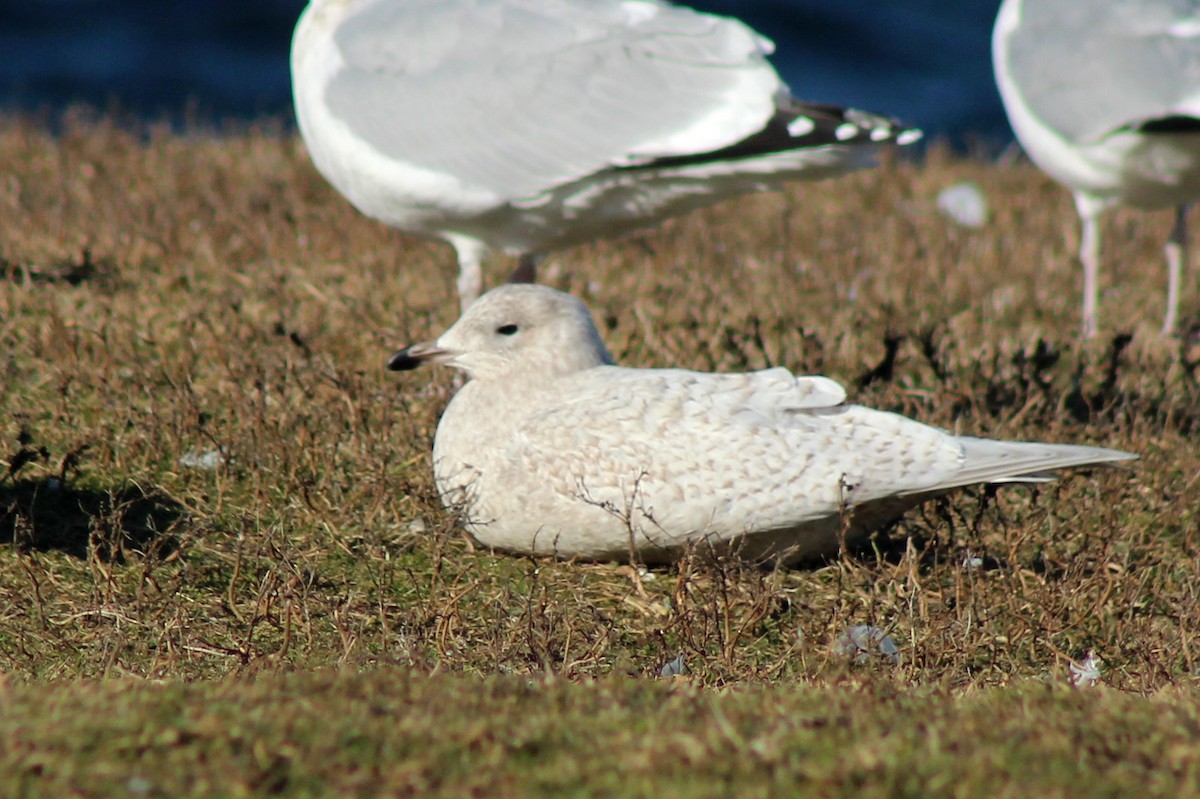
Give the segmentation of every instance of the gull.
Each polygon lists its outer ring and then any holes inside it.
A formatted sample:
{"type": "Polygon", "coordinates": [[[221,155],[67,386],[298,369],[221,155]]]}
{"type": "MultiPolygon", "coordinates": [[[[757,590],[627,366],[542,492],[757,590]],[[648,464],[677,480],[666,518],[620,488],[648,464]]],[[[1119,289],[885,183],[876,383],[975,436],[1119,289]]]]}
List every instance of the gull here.
{"type": "Polygon", "coordinates": [[[467,381],[450,401],[437,426],[432,450],[435,481],[444,506],[460,515],[469,533],[486,547],[517,553],[600,560],[635,556],[646,562],[669,561],[693,545],[729,546],[748,558],[791,562],[837,551],[839,545],[895,520],[912,507],[955,488],[981,483],[1040,482],[1053,479],[1053,470],[1132,459],[1133,453],[1095,447],[1002,441],[957,436],[899,415],[848,403],[844,387],[824,376],[795,376],[784,368],[722,374],[673,369],[626,368],[614,365],[584,304],[569,294],[532,284],[507,284],[486,293],[436,340],[412,345],[393,354],[388,368],[407,371],[423,363],[447,364],[467,374],[467,381]]]}
{"type": "Polygon", "coordinates": [[[1118,204],[1145,209],[1175,207],[1175,224],[1164,249],[1168,268],[1168,290],[1163,332],[1171,335],[1177,326],[1180,288],[1186,253],[1186,216],[1189,204],[1200,197],[1200,3],[1195,0],[1004,0],[997,17],[992,40],[995,76],[1011,126],[1025,151],[1040,168],[1072,191],[1081,224],[1079,256],[1083,266],[1083,335],[1090,338],[1098,332],[1097,305],[1101,214],[1118,204]]]}
{"type": "Polygon", "coordinates": [[[493,250],[521,256],[518,276],[531,281],[539,254],[645,226],[736,195],[773,188],[792,179],[821,179],[871,165],[882,147],[916,141],[922,134],[875,114],[794,99],[766,58],[774,45],[738,21],[652,0],[312,0],[299,18],[290,51],[294,101],[299,130],[318,171],[361,212],[395,228],[452,243],[459,262],[458,292],[464,310],[482,289],[482,261],[493,250]]]}

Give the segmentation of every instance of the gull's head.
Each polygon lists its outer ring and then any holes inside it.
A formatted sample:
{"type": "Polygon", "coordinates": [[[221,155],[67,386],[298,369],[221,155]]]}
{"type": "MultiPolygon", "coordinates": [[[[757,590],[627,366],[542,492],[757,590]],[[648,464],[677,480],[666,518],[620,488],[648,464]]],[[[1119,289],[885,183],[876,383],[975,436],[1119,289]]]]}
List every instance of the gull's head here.
{"type": "Polygon", "coordinates": [[[504,378],[520,372],[532,372],[547,376],[559,376],[612,362],[584,304],[571,295],[542,286],[526,284],[508,284],[482,295],[451,328],[434,341],[415,344],[398,351],[388,362],[389,370],[410,370],[426,362],[443,363],[461,369],[474,379],[504,378]]]}

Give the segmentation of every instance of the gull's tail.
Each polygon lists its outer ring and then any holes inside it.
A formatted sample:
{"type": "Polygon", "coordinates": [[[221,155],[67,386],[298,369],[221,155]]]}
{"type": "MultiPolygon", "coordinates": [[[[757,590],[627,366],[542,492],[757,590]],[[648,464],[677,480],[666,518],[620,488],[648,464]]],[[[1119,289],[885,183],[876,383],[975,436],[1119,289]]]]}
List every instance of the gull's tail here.
{"type": "Polygon", "coordinates": [[[963,468],[950,481],[938,487],[945,489],[981,483],[1030,483],[1051,481],[1057,477],[1056,472],[1061,469],[1119,462],[1139,458],[1137,454],[1113,449],[1074,445],[1003,441],[966,437],[957,437],[964,451],[963,468]]]}

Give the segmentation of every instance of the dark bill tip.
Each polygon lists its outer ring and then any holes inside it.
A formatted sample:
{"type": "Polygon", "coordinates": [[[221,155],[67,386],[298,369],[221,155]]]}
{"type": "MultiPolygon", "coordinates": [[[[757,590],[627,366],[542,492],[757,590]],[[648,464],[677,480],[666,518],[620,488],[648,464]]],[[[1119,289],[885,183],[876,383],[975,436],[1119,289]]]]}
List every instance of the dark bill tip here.
{"type": "Polygon", "coordinates": [[[387,363],[387,368],[392,371],[409,371],[417,368],[423,363],[422,359],[412,353],[413,345],[402,349],[393,354],[387,363]]]}

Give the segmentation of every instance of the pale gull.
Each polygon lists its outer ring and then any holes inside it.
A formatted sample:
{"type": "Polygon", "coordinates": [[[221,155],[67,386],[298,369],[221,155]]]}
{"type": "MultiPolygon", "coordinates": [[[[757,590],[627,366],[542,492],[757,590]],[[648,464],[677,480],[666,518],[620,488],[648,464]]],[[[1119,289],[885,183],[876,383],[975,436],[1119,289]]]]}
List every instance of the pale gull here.
{"type": "Polygon", "coordinates": [[[537,255],[647,225],[737,195],[776,187],[788,180],[825,178],[870,165],[882,147],[915,141],[921,134],[876,114],[798,101],[766,59],[773,45],[738,21],[651,0],[312,0],[298,21],[290,55],[298,127],[318,170],[363,213],[398,229],[446,240],[458,250],[458,291],[464,309],[482,290],[482,259],[492,250],[522,256],[520,272],[531,280],[537,255]]]}
{"type": "Polygon", "coordinates": [[[1079,255],[1084,270],[1083,333],[1087,338],[1096,335],[1101,213],[1117,204],[1147,209],[1176,207],[1175,225],[1166,245],[1168,292],[1163,330],[1168,334],[1175,332],[1185,254],[1187,205],[1200,197],[1200,3],[1196,0],[1004,0],[993,32],[993,57],[996,80],[1013,130],[1026,152],[1041,169],[1073,191],[1082,226],[1079,255]]]}
{"type": "Polygon", "coordinates": [[[894,520],[911,507],[954,488],[978,483],[1037,482],[1051,479],[1053,469],[1134,459],[1132,453],[1084,446],[996,441],[956,436],[898,415],[846,403],[845,389],[825,376],[796,377],[782,367],[748,373],[718,374],[672,369],[639,369],[614,366],[584,305],[572,296],[543,286],[512,284],[487,292],[438,340],[411,346],[393,355],[388,367],[409,370],[424,362],[445,363],[464,371],[469,379],[447,406],[435,434],[433,457],[436,484],[445,506],[461,513],[467,530],[482,544],[505,551],[590,559],[616,559],[635,555],[648,562],[668,560],[692,543],[736,546],[746,557],[791,561],[837,550],[841,532],[851,539],[894,520]]]}

